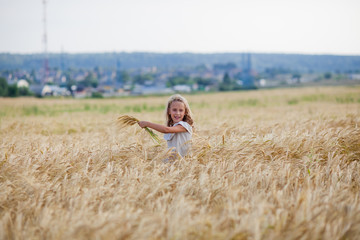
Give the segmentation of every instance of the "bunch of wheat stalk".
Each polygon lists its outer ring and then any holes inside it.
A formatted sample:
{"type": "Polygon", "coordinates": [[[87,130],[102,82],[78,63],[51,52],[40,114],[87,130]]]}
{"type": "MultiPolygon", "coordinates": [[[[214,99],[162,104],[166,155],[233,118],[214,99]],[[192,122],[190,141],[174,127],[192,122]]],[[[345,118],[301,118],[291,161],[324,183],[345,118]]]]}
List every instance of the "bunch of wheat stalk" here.
{"type": "MultiPolygon", "coordinates": [[[[128,115],[123,115],[119,117],[118,117],[117,121],[117,125],[121,128],[128,127],[126,126],[131,126],[139,122],[140,121],[136,118],[128,115]]],[[[161,143],[159,138],[157,134],[155,134],[152,130],[147,127],[143,128],[148,132],[154,141],[155,141],[159,144],[161,143]]]]}

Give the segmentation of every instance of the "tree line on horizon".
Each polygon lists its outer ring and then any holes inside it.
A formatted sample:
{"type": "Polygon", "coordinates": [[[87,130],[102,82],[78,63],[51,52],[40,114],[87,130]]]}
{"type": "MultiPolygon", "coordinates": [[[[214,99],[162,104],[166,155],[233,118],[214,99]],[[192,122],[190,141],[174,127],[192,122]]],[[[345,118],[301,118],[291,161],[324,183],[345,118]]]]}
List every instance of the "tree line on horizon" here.
{"type": "MultiPolygon", "coordinates": [[[[135,53],[117,52],[112,53],[93,53],[71,54],[67,53],[49,54],[48,57],[49,67],[61,69],[75,68],[92,69],[96,67],[100,67],[110,69],[120,69],[124,70],[151,67],[156,67],[160,70],[165,70],[181,68],[193,68],[197,66],[215,66],[220,63],[233,63],[241,67],[244,53],[215,53],[211,54],[189,53],[157,53],[139,52],[135,53]]],[[[343,73],[360,73],[360,56],[317,55],[293,54],[275,54],[251,53],[251,65],[254,70],[261,72],[270,69],[288,69],[302,73],[326,72],[343,73]]],[[[44,67],[44,54],[20,54],[0,53],[0,71],[18,69],[29,70],[38,70],[44,67]]]]}

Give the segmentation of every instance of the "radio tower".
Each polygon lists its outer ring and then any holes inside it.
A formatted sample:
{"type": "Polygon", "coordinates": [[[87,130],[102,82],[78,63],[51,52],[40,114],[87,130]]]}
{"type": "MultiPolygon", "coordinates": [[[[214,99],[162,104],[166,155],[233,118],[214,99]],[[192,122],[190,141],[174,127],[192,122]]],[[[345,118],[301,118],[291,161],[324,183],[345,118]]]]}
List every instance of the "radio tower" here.
{"type": "Polygon", "coordinates": [[[44,72],[43,79],[43,83],[46,83],[48,80],[49,70],[48,61],[47,44],[47,31],[46,6],[47,1],[45,0],[43,0],[43,38],[43,48],[44,60],[43,64],[44,72]]]}

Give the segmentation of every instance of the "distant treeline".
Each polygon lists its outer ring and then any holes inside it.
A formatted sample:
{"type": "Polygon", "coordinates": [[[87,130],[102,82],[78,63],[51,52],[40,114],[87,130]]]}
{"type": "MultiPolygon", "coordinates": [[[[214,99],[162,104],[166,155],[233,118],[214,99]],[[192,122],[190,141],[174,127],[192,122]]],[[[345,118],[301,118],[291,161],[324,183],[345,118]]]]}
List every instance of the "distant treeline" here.
{"type": "MultiPolygon", "coordinates": [[[[243,53],[214,53],[210,54],[190,53],[161,53],[139,52],[132,53],[122,52],[116,53],[98,53],[70,54],[66,53],[60,54],[48,54],[49,68],[67,69],[71,68],[78,69],[91,69],[98,67],[109,69],[117,69],[125,70],[133,68],[152,67],[156,67],[160,69],[192,68],[198,66],[206,65],[212,67],[217,64],[230,63],[242,68],[243,53]]],[[[267,69],[286,69],[303,73],[320,72],[332,72],[347,73],[360,72],[360,56],[317,55],[289,54],[273,54],[251,53],[251,63],[252,69],[261,72],[267,69]]],[[[0,70],[13,70],[17,69],[32,70],[38,70],[42,68],[44,64],[44,54],[18,54],[0,53],[0,70]]]]}

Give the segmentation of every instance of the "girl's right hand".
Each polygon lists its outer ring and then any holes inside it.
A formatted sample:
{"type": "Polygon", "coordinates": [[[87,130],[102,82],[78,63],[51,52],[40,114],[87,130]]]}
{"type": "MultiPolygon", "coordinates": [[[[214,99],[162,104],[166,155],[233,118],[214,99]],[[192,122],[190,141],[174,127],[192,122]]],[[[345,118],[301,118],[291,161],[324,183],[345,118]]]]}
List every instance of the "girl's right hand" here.
{"type": "Polygon", "coordinates": [[[139,121],[138,124],[141,128],[147,127],[147,122],[145,121],[139,121]]]}

